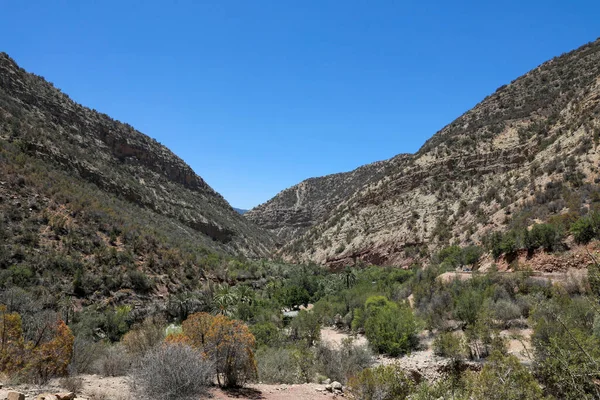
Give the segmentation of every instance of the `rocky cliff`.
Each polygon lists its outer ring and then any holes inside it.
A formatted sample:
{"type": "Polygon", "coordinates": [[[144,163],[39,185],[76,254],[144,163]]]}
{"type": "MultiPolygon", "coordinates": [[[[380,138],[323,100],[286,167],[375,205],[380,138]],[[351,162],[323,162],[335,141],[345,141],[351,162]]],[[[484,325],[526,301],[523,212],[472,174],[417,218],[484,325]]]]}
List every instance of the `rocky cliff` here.
{"type": "MultiPolygon", "coordinates": [[[[423,250],[430,251],[452,242],[477,244],[489,232],[517,226],[527,226],[534,222],[584,213],[599,204],[598,170],[600,135],[600,39],[567,54],[554,58],[507,85],[502,86],[476,106],[434,135],[417,153],[382,162],[376,170],[383,172],[374,177],[362,177],[359,184],[329,201],[325,189],[318,203],[329,204],[331,208],[319,208],[319,218],[300,218],[297,207],[291,207],[302,184],[287,190],[249,214],[256,222],[289,240],[279,253],[289,260],[317,262],[334,266],[346,265],[361,261],[379,264],[406,265],[423,250]]],[[[329,177],[331,187],[342,187],[344,174],[329,177]]],[[[305,213],[312,216],[317,207],[314,201],[305,213]]]]}

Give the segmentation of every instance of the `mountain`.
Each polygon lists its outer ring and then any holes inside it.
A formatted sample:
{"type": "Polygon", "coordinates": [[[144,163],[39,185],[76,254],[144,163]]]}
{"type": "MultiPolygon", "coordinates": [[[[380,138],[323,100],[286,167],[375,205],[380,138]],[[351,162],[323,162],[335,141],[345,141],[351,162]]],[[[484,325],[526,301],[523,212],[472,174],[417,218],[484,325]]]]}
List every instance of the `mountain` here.
{"type": "Polygon", "coordinates": [[[386,175],[392,166],[404,159],[404,155],[399,155],[390,160],[377,162],[362,166],[350,172],[334,174],[321,177],[307,179],[292,187],[284,190],[268,201],[254,208],[246,213],[245,217],[270,231],[278,237],[280,242],[285,242],[301,235],[313,226],[325,219],[333,209],[354,193],[369,183],[373,182],[386,175]]]}
{"type": "Polygon", "coordinates": [[[242,209],[233,207],[234,210],[241,215],[243,215],[249,211],[250,210],[244,209],[242,209]]]}
{"type": "Polygon", "coordinates": [[[164,146],[125,123],[118,122],[106,115],[77,104],[46,80],[22,69],[6,53],[0,53],[0,244],[0,285],[23,281],[40,283],[44,276],[56,268],[58,272],[52,279],[64,279],[65,284],[76,272],[100,279],[95,273],[109,264],[102,257],[114,258],[114,269],[107,273],[111,279],[135,270],[158,278],[157,282],[175,287],[174,282],[188,281],[202,275],[208,264],[215,264],[221,255],[255,257],[268,256],[274,241],[269,233],[241,216],[216,192],[182,160],[164,146]]]}
{"type": "Polygon", "coordinates": [[[249,212],[247,217],[278,235],[286,243],[278,253],[287,260],[311,261],[337,267],[361,261],[376,264],[407,265],[421,252],[434,250],[451,242],[464,244],[479,243],[490,232],[528,226],[537,221],[571,218],[597,206],[600,198],[598,172],[600,133],[600,39],[551,60],[504,86],[430,138],[416,154],[400,156],[377,164],[377,168],[366,166],[365,174],[349,185],[344,182],[354,173],[338,174],[306,181],[282,192],[273,199],[249,212]]]}

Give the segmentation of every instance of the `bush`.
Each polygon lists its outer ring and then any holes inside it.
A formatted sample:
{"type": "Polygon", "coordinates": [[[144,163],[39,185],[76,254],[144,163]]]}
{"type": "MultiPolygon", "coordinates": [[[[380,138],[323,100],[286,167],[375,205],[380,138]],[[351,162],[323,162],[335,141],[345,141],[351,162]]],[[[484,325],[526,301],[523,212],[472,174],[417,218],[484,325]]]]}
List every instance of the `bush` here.
{"type": "Polygon", "coordinates": [[[464,357],[466,352],[465,349],[465,344],[463,340],[455,334],[451,332],[443,332],[438,335],[435,339],[433,343],[433,349],[435,354],[439,356],[452,358],[456,359],[460,359],[464,357]]]}
{"type": "Polygon", "coordinates": [[[260,381],[266,383],[278,384],[283,383],[288,384],[301,383],[298,374],[298,367],[293,356],[293,352],[289,349],[285,348],[271,348],[263,347],[256,351],[256,357],[258,368],[258,376],[260,381]]]}
{"type": "Polygon", "coordinates": [[[521,310],[519,306],[512,301],[502,299],[490,305],[491,309],[494,318],[506,322],[510,320],[516,319],[521,317],[521,310]]]}
{"type": "Polygon", "coordinates": [[[365,302],[365,333],[373,349],[380,353],[385,353],[392,356],[396,356],[407,352],[416,346],[417,342],[416,333],[416,322],[412,311],[407,305],[399,305],[388,300],[382,296],[372,296],[365,302]]]}
{"type": "Polygon", "coordinates": [[[22,329],[21,316],[17,313],[8,313],[6,306],[0,304],[0,372],[10,374],[16,373],[22,377],[37,383],[46,383],[50,377],[66,375],[68,366],[72,356],[74,337],[67,325],[62,320],[52,321],[45,321],[43,328],[36,332],[36,337],[31,341],[25,340],[22,329]]]}
{"type": "Polygon", "coordinates": [[[121,341],[122,344],[129,354],[136,356],[142,356],[147,352],[155,347],[162,342],[165,337],[165,331],[164,322],[153,318],[147,318],[143,323],[133,326],[132,330],[125,334],[121,341]]]}
{"type": "Polygon", "coordinates": [[[94,372],[93,367],[101,357],[105,356],[105,347],[102,343],[94,342],[85,338],[80,337],[76,337],[74,341],[73,353],[69,367],[69,373],[73,375],[76,374],[89,374],[94,372]]]}
{"type": "Polygon", "coordinates": [[[401,400],[406,399],[413,389],[414,384],[399,367],[390,365],[365,369],[350,379],[348,385],[350,393],[357,399],[366,400],[401,400]]]}
{"type": "Polygon", "coordinates": [[[270,322],[265,322],[257,324],[251,326],[250,329],[253,335],[255,336],[257,345],[259,347],[264,345],[268,346],[272,346],[276,345],[280,342],[281,338],[280,332],[276,325],[270,322]]]}
{"type": "Polygon", "coordinates": [[[316,313],[309,311],[301,310],[291,323],[291,335],[294,340],[303,340],[310,347],[320,340],[321,325],[320,324],[319,318],[316,313]]]}
{"type": "Polygon", "coordinates": [[[362,370],[370,366],[373,362],[373,357],[371,352],[367,346],[358,346],[354,344],[352,339],[344,339],[339,350],[324,343],[319,344],[317,348],[317,360],[319,372],[331,379],[344,383],[352,376],[356,375],[362,370]]]}
{"type": "Polygon", "coordinates": [[[571,231],[577,244],[587,244],[598,235],[597,228],[594,224],[592,218],[588,217],[582,217],[575,222],[571,227],[571,231]]]}
{"type": "Polygon", "coordinates": [[[132,362],[130,357],[121,344],[117,344],[111,346],[106,349],[104,354],[98,359],[96,367],[97,372],[105,377],[112,376],[112,377],[119,376],[123,376],[127,374],[131,368],[132,362]]]}
{"type": "Polygon", "coordinates": [[[253,352],[255,344],[255,338],[245,324],[240,321],[231,319],[224,316],[220,315],[215,317],[206,335],[206,347],[208,355],[213,359],[216,365],[217,379],[219,385],[223,384],[232,387],[242,385],[246,382],[255,378],[257,370],[253,352]],[[224,381],[220,382],[223,375],[224,381]]]}
{"type": "Polygon", "coordinates": [[[470,398],[476,400],[499,400],[510,399],[541,400],[545,398],[540,387],[528,369],[520,363],[516,357],[512,356],[504,356],[500,353],[496,352],[491,355],[489,360],[484,366],[481,372],[473,377],[469,384],[470,398]]]}
{"type": "Polygon", "coordinates": [[[206,389],[212,382],[213,365],[203,357],[200,352],[187,345],[166,344],[150,351],[137,363],[132,373],[135,390],[144,398],[162,400],[177,400],[196,399],[206,394],[206,389]]]}

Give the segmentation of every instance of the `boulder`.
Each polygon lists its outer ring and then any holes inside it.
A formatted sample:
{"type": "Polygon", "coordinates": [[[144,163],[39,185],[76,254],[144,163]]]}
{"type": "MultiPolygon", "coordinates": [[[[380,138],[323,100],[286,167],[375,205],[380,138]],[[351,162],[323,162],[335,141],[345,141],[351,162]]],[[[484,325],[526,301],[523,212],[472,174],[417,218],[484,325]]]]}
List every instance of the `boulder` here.
{"type": "Polygon", "coordinates": [[[335,390],[342,391],[343,387],[343,386],[340,382],[334,381],[331,385],[332,389],[335,390]]]}
{"type": "Polygon", "coordinates": [[[14,391],[9,391],[11,392],[8,392],[6,400],[25,400],[25,395],[22,393],[14,391]]]}
{"type": "Polygon", "coordinates": [[[331,379],[327,378],[324,382],[323,380],[323,384],[327,385],[331,384],[331,379]]]}
{"type": "Polygon", "coordinates": [[[330,392],[334,391],[333,390],[332,386],[331,384],[327,384],[326,386],[325,384],[325,389],[330,392]]]}

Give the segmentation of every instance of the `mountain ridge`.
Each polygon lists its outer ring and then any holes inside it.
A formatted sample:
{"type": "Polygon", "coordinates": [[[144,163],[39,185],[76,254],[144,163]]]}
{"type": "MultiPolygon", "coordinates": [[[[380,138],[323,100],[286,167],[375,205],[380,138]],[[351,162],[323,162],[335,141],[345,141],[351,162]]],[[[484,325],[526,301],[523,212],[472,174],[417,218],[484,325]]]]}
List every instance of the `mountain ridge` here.
{"type": "MultiPolygon", "coordinates": [[[[428,139],[416,153],[404,156],[400,162],[388,163],[384,176],[355,185],[357,189],[340,200],[322,219],[290,238],[284,235],[285,244],[278,254],[289,260],[327,264],[331,266],[348,265],[359,261],[377,264],[408,265],[423,246],[432,251],[451,240],[462,244],[479,243],[492,230],[501,230],[521,218],[524,225],[531,224],[536,218],[521,216],[522,212],[532,213],[530,203],[552,195],[552,211],[543,203],[543,218],[592,207],[589,193],[595,192],[598,129],[598,108],[600,39],[544,63],[524,75],[501,87],[428,139]],[[574,195],[583,198],[577,205],[564,206],[574,195]],[[555,195],[551,184],[557,184],[566,194],[555,195]]],[[[275,221],[262,209],[248,213],[258,224],[270,229],[285,220],[285,214],[275,221]]],[[[279,195],[267,202],[272,209],[285,202],[279,195]]],[[[290,228],[284,225],[278,228],[284,232],[290,228]]],[[[341,181],[331,185],[342,185],[341,181]]]]}
{"type": "Polygon", "coordinates": [[[19,151],[70,173],[76,181],[82,180],[137,206],[168,218],[204,236],[200,241],[203,246],[222,253],[255,257],[262,257],[269,254],[272,240],[269,234],[240,216],[223,197],[211,187],[187,164],[170,150],[155,140],[134,129],[131,125],[113,120],[109,116],[79,104],[41,77],[27,72],[5,53],[0,53],[0,139],[18,146],[19,151]]]}

